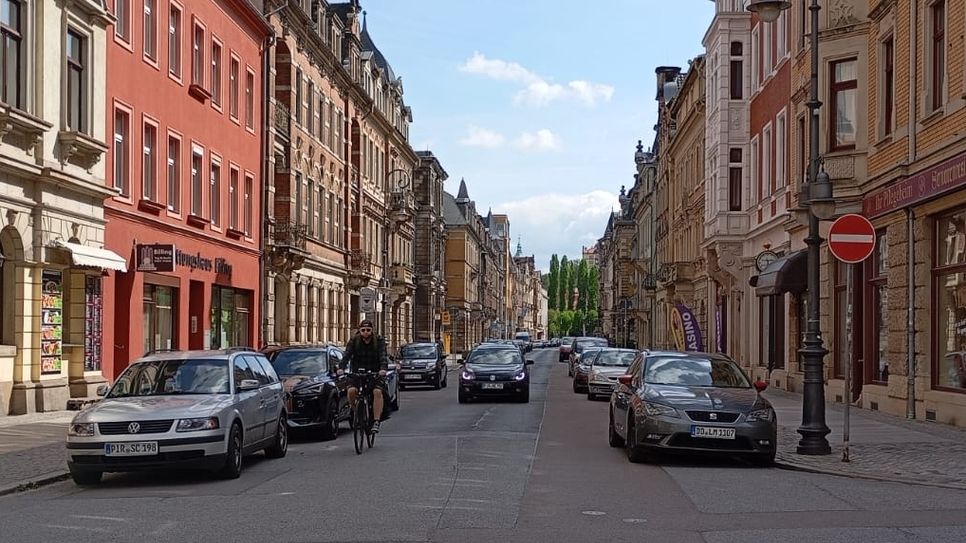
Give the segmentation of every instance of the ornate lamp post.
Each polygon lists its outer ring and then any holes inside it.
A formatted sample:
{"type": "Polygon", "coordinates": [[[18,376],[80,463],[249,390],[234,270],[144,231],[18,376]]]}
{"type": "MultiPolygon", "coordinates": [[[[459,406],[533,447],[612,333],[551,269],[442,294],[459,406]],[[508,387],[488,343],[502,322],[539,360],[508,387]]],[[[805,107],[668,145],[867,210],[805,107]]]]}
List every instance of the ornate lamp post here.
{"type": "MultiPolygon", "coordinates": [[[[807,191],[803,191],[809,200],[802,204],[810,209],[808,216],[807,267],[808,310],[806,332],[800,352],[804,363],[803,421],[797,431],[802,436],[796,451],[804,455],[826,455],[831,453],[831,448],[826,436],[831,432],[825,421],[824,367],[824,357],[828,353],[823,344],[820,327],[820,248],[822,241],[819,229],[819,221],[829,219],[834,214],[835,208],[829,176],[820,170],[821,160],[819,150],[819,113],[822,103],[819,99],[818,78],[819,67],[818,38],[820,6],[818,0],[811,0],[811,34],[810,38],[811,60],[810,100],[806,104],[810,111],[810,162],[807,191]]],[[[791,7],[791,3],[783,0],[751,0],[746,9],[757,14],[760,20],[767,23],[776,21],[783,11],[791,7]]]]}

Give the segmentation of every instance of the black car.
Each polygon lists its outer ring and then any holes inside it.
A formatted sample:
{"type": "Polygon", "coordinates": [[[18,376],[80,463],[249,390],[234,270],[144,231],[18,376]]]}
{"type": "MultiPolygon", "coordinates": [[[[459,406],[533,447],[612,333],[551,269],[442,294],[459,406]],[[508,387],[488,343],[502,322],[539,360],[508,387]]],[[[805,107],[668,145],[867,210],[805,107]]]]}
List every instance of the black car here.
{"type": "Polygon", "coordinates": [[[348,383],[345,377],[336,376],[336,370],[343,358],[343,350],[331,345],[307,345],[303,346],[270,347],[265,350],[265,354],[283,383],[289,427],[317,430],[325,440],[337,438],[340,422],[349,419],[347,393],[348,383]]]}
{"type": "Polygon", "coordinates": [[[398,364],[399,384],[400,388],[413,385],[431,385],[437,390],[447,386],[448,380],[448,370],[443,352],[438,343],[426,342],[406,344],[400,350],[397,359],[398,364]]]}
{"type": "Polygon", "coordinates": [[[460,372],[458,399],[461,404],[479,397],[513,397],[523,403],[529,402],[530,378],[529,365],[533,364],[533,360],[525,360],[519,349],[511,345],[484,344],[474,348],[463,362],[460,372]]]}

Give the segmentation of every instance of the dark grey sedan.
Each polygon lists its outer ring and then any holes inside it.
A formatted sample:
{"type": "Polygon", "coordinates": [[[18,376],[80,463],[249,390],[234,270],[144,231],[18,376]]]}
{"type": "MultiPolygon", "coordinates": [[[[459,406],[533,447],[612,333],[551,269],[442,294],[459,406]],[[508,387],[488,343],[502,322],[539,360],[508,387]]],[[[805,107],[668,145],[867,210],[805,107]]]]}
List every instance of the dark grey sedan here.
{"type": "Polygon", "coordinates": [[[774,409],[760,393],[765,387],[763,382],[752,384],[737,364],[725,356],[716,354],[646,351],[636,358],[611,395],[609,423],[609,444],[614,447],[625,447],[630,462],[647,461],[650,453],[660,451],[677,451],[747,456],[760,465],[772,465],[776,454],[777,421],[774,409]]]}

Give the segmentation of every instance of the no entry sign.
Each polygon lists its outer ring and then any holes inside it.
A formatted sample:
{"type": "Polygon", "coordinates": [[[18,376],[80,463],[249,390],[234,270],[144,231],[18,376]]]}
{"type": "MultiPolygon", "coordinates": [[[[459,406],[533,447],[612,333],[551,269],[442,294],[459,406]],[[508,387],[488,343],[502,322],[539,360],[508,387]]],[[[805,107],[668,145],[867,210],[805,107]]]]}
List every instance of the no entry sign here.
{"type": "Polygon", "coordinates": [[[854,214],[848,214],[840,217],[832,224],[828,238],[829,249],[836,258],[844,263],[851,264],[860,263],[869,257],[875,248],[876,240],[875,230],[871,222],[862,215],[854,214]]]}

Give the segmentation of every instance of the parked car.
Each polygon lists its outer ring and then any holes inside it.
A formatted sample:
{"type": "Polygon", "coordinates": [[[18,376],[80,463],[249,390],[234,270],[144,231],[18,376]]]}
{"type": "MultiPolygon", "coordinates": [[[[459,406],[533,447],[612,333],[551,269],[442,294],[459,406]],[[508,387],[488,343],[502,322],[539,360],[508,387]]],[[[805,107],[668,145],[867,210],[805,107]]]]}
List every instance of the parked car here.
{"type": "MultiPolygon", "coordinates": [[[[638,354],[637,350],[629,349],[603,348],[596,351],[595,355],[589,358],[587,365],[586,389],[588,400],[595,400],[599,396],[610,396],[617,384],[618,377],[627,373],[628,369],[638,354]]],[[[585,359],[586,353],[594,350],[585,351],[585,359]]]]}
{"type": "Polygon", "coordinates": [[[338,436],[340,423],[350,418],[347,395],[348,382],[345,376],[337,376],[336,371],[344,356],[343,350],[331,345],[305,345],[301,346],[269,347],[263,351],[283,383],[289,428],[301,428],[317,431],[323,439],[334,439],[338,436]]]}
{"type": "Polygon", "coordinates": [[[530,384],[530,374],[528,366],[533,364],[533,360],[525,360],[517,348],[507,345],[481,345],[472,350],[464,361],[460,373],[460,385],[458,393],[459,403],[465,403],[479,397],[513,397],[522,402],[529,402],[530,384]]]}
{"type": "Polygon", "coordinates": [[[587,390],[590,367],[596,357],[602,349],[601,347],[593,347],[585,350],[575,358],[575,363],[572,370],[573,374],[573,389],[574,393],[586,393],[588,389],[587,390]]]}
{"type": "Polygon", "coordinates": [[[587,348],[604,348],[608,347],[608,343],[606,339],[602,338],[588,337],[578,337],[573,340],[570,352],[570,367],[569,371],[570,375],[575,374],[577,362],[580,354],[587,348]]]}
{"type": "Polygon", "coordinates": [[[429,385],[438,390],[448,385],[448,369],[445,361],[445,357],[439,344],[430,342],[405,344],[400,350],[397,360],[399,365],[398,370],[400,382],[400,387],[415,385],[429,385]]]}
{"type": "Polygon", "coordinates": [[[573,341],[576,338],[568,336],[569,337],[563,337],[559,345],[559,362],[568,362],[569,360],[571,350],[573,341]]]}
{"type": "Polygon", "coordinates": [[[760,465],[767,466],[773,464],[776,452],[777,418],[771,404],[759,394],[767,387],[761,380],[753,384],[735,362],[723,355],[691,352],[657,351],[640,353],[625,375],[620,376],[610,401],[608,429],[610,446],[625,448],[630,462],[647,461],[653,451],[669,451],[745,455],[760,465]]]}
{"type": "Polygon", "coordinates": [[[525,353],[531,351],[533,347],[530,334],[526,331],[517,331],[514,336],[514,341],[521,343],[524,349],[525,353]]]}
{"type": "Polygon", "coordinates": [[[97,484],[103,473],[153,469],[170,466],[215,469],[225,478],[239,478],[244,456],[263,449],[269,458],[285,457],[288,444],[288,425],[281,380],[263,354],[245,349],[229,349],[218,351],[175,351],[153,354],[134,361],[109,388],[103,384],[97,392],[105,398],[75,416],[68,427],[66,442],[69,471],[75,483],[82,485],[97,484]]]}

